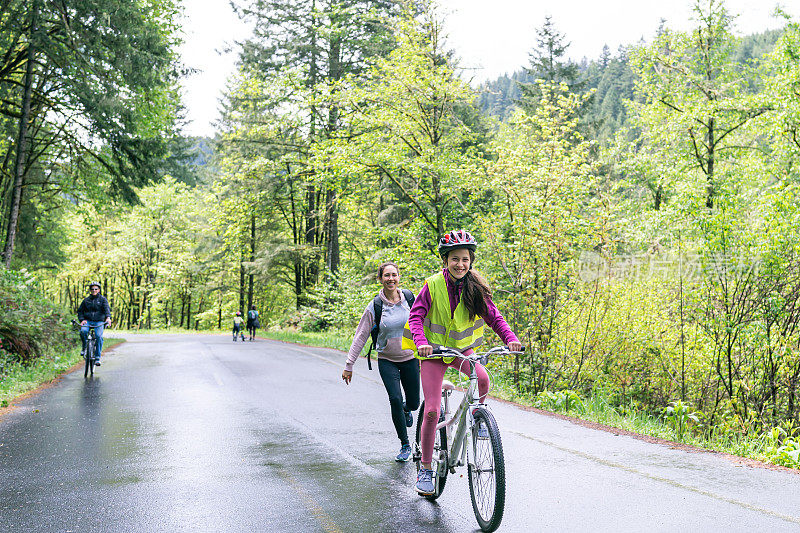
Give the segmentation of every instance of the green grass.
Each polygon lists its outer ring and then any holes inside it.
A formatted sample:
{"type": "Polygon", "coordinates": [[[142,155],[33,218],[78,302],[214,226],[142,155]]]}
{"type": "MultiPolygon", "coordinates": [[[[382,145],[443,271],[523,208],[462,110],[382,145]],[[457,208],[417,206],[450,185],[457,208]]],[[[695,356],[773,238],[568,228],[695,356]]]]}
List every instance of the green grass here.
{"type": "MultiPolygon", "coordinates": [[[[769,435],[747,435],[737,432],[712,431],[711,437],[701,431],[699,426],[690,423],[689,428],[680,435],[672,422],[665,417],[657,416],[637,408],[632,404],[628,406],[612,406],[606,395],[594,394],[587,398],[581,399],[569,409],[564,408],[563,402],[559,403],[552,397],[557,397],[558,393],[550,395],[549,400],[546,393],[537,398],[520,398],[514,389],[506,384],[495,384],[491,394],[499,398],[588,421],[594,422],[634,433],[658,438],[669,441],[780,465],[796,468],[800,468],[800,461],[791,459],[775,450],[782,444],[769,435]]],[[[783,440],[783,447],[790,451],[798,446],[793,439],[783,440]]]]}
{"type": "MultiPolygon", "coordinates": [[[[40,357],[31,365],[15,364],[7,368],[0,381],[0,407],[6,407],[13,399],[42,385],[51,381],[82,360],[79,347],[75,348],[61,353],[40,357]]],[[[104,338],[104,351],[125,341],[123,339],[109,338],[104,338]]]]}
{"type": "Polygon", "coordinates": [[[288,330],[273,330],[265,331],[259,330],[257,337],[312,346],[336,349],[347,352],[352,342],[352,332],[348,333],[339,331],[317,332],[303,332],[288,330]]]}

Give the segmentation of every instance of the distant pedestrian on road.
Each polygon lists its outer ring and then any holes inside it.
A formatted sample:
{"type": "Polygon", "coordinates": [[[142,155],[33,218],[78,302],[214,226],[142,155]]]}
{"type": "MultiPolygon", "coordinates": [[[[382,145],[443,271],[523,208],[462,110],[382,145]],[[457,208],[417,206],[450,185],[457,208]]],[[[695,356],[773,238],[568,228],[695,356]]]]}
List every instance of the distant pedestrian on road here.
{"type": "Polygon", "coordinates": [[[242,315],[241,311],[236,311],[233,321],[233,331],[232,329],[233,337],[233,341],[235,342],[237,341],[237,337],[241,336],[241,340],[244,341],[244,334],[242,330],[242,326],[244,321],[241,315],[242,315]]]}
{"type": "Polygon", "coordinates": [[[100,359],[102,351],[104,327],[111,327],[111,313],[110,306],[107,300],[101,293],[101,285],[97,282],[93,281],[89,285],[90,294],[81,303],[77,312],[78,320],[80,323],[80,333],[82,341],[82,355],[85,354],[87,340],[90,328],[94,328],[97,341],[95,349],[95,366],[101,366],[100,359]]]}
{"type": "Polygon", "coordinates": [[[378,278],[383,287],[378,294],[366,307],[356,330],[341,377],[348,385],[352,378],[354,365],[367,341],[372,333],[377,355],[378,369],[389,397],[391,415],[401,446],[400,452],[396,457],[396,461],[408,461],[411,455],[411,451],[407,428],[413,426],[413,417],[412,412],[418,409],[420,402],[420,390],[419,361],[415,358],[412,350],[400,348],[404,326],[408,318],[411,305],[414,297],[410,290],[399,288],[400,282],[399,268],[394,262],[387,262],[380,265],[378,272],[378,278]],[[380,315],[376,321],[376,310],[380,315]]]}
{"type": "Polygon", "coordinates": [[[246,327],[250,336],[249,340],[252,341],[255,339],[256,330],[260,327],[259,314],[257,310],[255,305],[251,305],[251,309],[248,311],[246,327]]]}

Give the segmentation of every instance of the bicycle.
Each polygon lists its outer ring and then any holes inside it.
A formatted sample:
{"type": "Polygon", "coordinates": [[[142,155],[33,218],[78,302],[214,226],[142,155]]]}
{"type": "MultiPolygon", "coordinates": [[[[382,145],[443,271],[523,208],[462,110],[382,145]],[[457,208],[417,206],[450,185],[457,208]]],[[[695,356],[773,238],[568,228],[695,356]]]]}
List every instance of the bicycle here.
{"type": "MultiPolygon", "coordinates": [[[[84,352],[82,354],[85,360],[84,378],[89,377],[93,377],[93,371],[96,360],[96,346],[97,340],[95,332],[95,328],[100,326],[89,326],[88,334],[84,352]]],[[[77,321],[72,319],[73,328],[79,331],[81,326],[77,321]]]]}
{"type": "MultiPolygon", "coordinates": [[[[503,345],[484,352],[464,355],[455,350],[443,347],[434,350],[434,355],[449,357],[456,357],[469,362],[470,367],[468,387],[453,416],[448,418],[450,411],[450,396],[455,388],[451,382],[444,380],[442,387],[442,400],[439,420],[437,424],[431,468],[435,473],[433,494],[423,496],[431,501],[435,500],[443,493],[449,472],[455,474],[455,469],[466,464],[473,510],[482,531],[491,532],[498,528],[503,517],[506,486],[504,456],[498,427],[495,419],[487,406],[479,401],[475,362],[481,362],[484,366],[491,355],[516,354],[503,345]]],[[[417,419],[415,448],[413,458],[419,472],[421,460],[420,439],[423,415],[417,419]]],[[[424,400],[419,411],[424,414],[424,400]]]]}

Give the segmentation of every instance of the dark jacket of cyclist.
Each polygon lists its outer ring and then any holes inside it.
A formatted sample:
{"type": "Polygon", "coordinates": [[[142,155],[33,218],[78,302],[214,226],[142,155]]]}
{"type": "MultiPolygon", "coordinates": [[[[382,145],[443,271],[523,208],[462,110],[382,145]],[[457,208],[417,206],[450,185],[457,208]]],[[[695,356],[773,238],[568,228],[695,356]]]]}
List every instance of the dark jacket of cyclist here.
{"type": "Polygon", "coordinates": [[[92,294],[88,296],[83,300],[78,309],[77,314],[79,321],[100,322],[104,321],[111,316],[111,311],[110,306],[106,298],[98,292],[97,294],[92,294]]]}

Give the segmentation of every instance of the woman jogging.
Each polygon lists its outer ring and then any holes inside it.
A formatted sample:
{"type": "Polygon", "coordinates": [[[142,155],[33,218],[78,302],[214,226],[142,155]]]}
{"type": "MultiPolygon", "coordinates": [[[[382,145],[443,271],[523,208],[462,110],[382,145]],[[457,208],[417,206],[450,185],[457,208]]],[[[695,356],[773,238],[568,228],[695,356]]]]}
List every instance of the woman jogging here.
{"type": "Polygon", "coordinates": [[[367,305],[356,330],[341,378],[349,385],[353,374],[352,370],[375,325],[378,325],[377,335],[374,339],[378,355],[378,369],[389,397],[392,419],[402,448],[395,459],[399,461],[408,461],[411,455],[411,451],[407,428],[413,425],[413,413],[419,406],[419,362],[415,358],[412,350],[401,348],[404,326],[408,319],[410,306],[413,301],[413,294],[409,291],[400,289],[399,267],[393,261],[381,264],[378,270],[378,278],[383,287],[374,300],[367,305]],[[376,322],[376,307],[380,314],[376,322]]]}
{"type": "MultiPolygon", "coordinates": [[[[470,366],[460,367],[461,360],[450,357],[430,357],[435,347],[450,347],[466,354],[472,353],[473,349],[483,343],[483,325],[488,324],[512,351],[521,350],[521,344],[491,299],[491,291],[486,281],[472,268],[477,243],[470,233],[464,230],[450,232],[439,240],[438,250],[443,262],[443,270],[428,278],[416,299],[404,332],[403,347],[414,349],[421,360],[421,379],[425,403],[420,437],[421,463],[416,486],[417,492],[423,495],[434,494],[434,473],[431,468],[436,425],[440,416],[441,388],[445,372],[448,367],[456,368],[467,375],[470,366]]],[[[477,362],[476,367],[480,400],[484,401],[489,389],[489,377],[484,367],[477,362]]]]}

